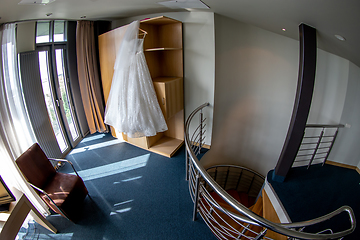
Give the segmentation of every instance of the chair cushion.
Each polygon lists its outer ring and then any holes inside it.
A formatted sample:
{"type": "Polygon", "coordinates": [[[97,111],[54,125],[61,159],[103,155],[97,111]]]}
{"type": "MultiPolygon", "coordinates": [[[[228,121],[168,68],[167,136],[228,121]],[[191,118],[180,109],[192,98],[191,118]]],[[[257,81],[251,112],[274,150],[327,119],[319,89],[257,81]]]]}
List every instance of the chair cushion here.
{"type": "MultiPolygon", "coordinates": [[[[88,193],[82,179],[76,175],[61,173],[57,172],[48,184],[44,187],[44,191],[47,192],[61,210],[66,213],[67,217],[72,220],[76,219],[84,199],[88,193]]],[[[52,210],[60,214],[62,214],[58,210],[48,198],[42,194],[39,195],[48,203],[52,210]]]]}
{"type": "Polygon", "coordinates": [[[51,179],[56,172],[54,168],[50,162],[45,154],[37,143],[35,143],[16,160],[17,164],[27,181],[38,187],[43,189],[43,188],[47,183],[49,179],[51,179]]]}

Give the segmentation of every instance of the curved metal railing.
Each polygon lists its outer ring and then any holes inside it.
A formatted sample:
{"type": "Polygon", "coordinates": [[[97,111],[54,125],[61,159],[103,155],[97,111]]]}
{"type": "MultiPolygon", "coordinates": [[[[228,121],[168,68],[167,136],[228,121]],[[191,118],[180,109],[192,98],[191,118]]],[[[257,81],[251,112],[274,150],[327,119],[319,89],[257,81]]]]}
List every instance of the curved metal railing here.
{"type": "Polygon", "coordinates": [[[294,223],[275,223],[266,219],[250,210],[235,199],[219,185],[200,163],[197,157],[200,154],[204,139],[204,130],[203,125],[206,119],[203,118],[202,109],[210,105],[205,103],[194,110],[190,115],[186,121],[185,130],[186,158],[186,165],[187,173],[186,178],[189,182],[189,186],[190,194],[194,203],[193,216],[194,221],[198,212],[199,213],[218,239],[272,239],[265,236],[268,230],[272,231],[290,238],[301,239],[339,239],[353,232],[356,225],[355,217],[352,209],[348,206],[344,206],[326,215],[312,220],[294,223]],[[326,231],[319,233],[311,233],[303,232],[305,227],[323,222],[330,219],[343,212],[347,212],[351,227],[343,231],[332,233],[325,233],[326,231]],[[190,124],[195,115],[200,112],[200,123],[190,139],[189,132],[190,124]],[[209,193],[211,191],[216,193],[221,202],[215,200],[209,193]],[[242,225],[234,228],[233,223],[228,224],[230,220],[242,225]],[[210,227],[206,217],[212,217],[212,225],[210,227]],[[224,207],[224,202],[233,209],[231,211],[224,207]],[[205,216],[206,212],[211,214],[211,216],[205,216]],[[214,213],[217,213],[215,218],[214,213]]]}

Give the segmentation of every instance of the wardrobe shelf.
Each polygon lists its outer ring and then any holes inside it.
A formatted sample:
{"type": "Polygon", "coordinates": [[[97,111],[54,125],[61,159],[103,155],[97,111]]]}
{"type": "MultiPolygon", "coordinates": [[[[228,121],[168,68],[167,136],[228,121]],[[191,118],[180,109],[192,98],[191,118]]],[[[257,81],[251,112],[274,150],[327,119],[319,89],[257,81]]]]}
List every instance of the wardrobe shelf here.
{"type": "Polygon", "coordinates": [[[183,78],[181,77],[157,77],[152,79],[154,83],[155,82],[168,82],[177,80],[183,78]]]}
{"type": "Polygon", "coordinates": [[[151,48],[143,50],[146,52],[159,51],[171,51],[178,50],[182,50],[182,48],[167,48],[163,47],[161,48],[151,48]]]}
{"type": "Polygon", "coordinates": [[[151,151],[164,156],[168,157],[172,157],[180,147],[184,144],[184,140],[164,136],[152,146],[148,149],[151,151]]]}

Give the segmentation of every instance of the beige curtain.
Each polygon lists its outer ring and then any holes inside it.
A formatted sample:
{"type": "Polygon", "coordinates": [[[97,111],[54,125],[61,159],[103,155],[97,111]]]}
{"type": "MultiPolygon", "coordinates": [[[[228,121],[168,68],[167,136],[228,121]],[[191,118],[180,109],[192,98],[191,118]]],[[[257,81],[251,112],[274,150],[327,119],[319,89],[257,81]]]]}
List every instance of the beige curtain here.
{"type": "Polygon", "coordinates": [[[86,117],[89,127],[91,133],[108,131],[107,127],[104,122],[104,106],[102,96],[97,64],[95,43],[94,28],[94,22],[90,21],[77,21],[76,37],[77,59],[79,82],[82,100],[84,107],[86,117]]]}

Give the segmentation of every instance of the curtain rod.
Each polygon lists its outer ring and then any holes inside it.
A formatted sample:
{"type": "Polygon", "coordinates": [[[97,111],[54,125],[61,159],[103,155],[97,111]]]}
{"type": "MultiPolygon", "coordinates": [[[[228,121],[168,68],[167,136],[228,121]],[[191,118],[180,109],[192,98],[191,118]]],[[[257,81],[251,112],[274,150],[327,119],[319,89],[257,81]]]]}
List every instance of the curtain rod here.
{"type": "MultiPolygon", "coordinates": [[[[14,23],[18,24],[17,23],[27,22],[38,21],[54,21],[58,20],[69,21],[75,21],[75,22],[79,20],[75,20],[61,19],[31,19],[29,20],[24,20],[14,21],[1,23],[0,25],[14,23]]],[[[83,20],[86,21],[88,20],[83,20]]],[[[88,21],[90,21],[89,19],[88,21]]]]}

